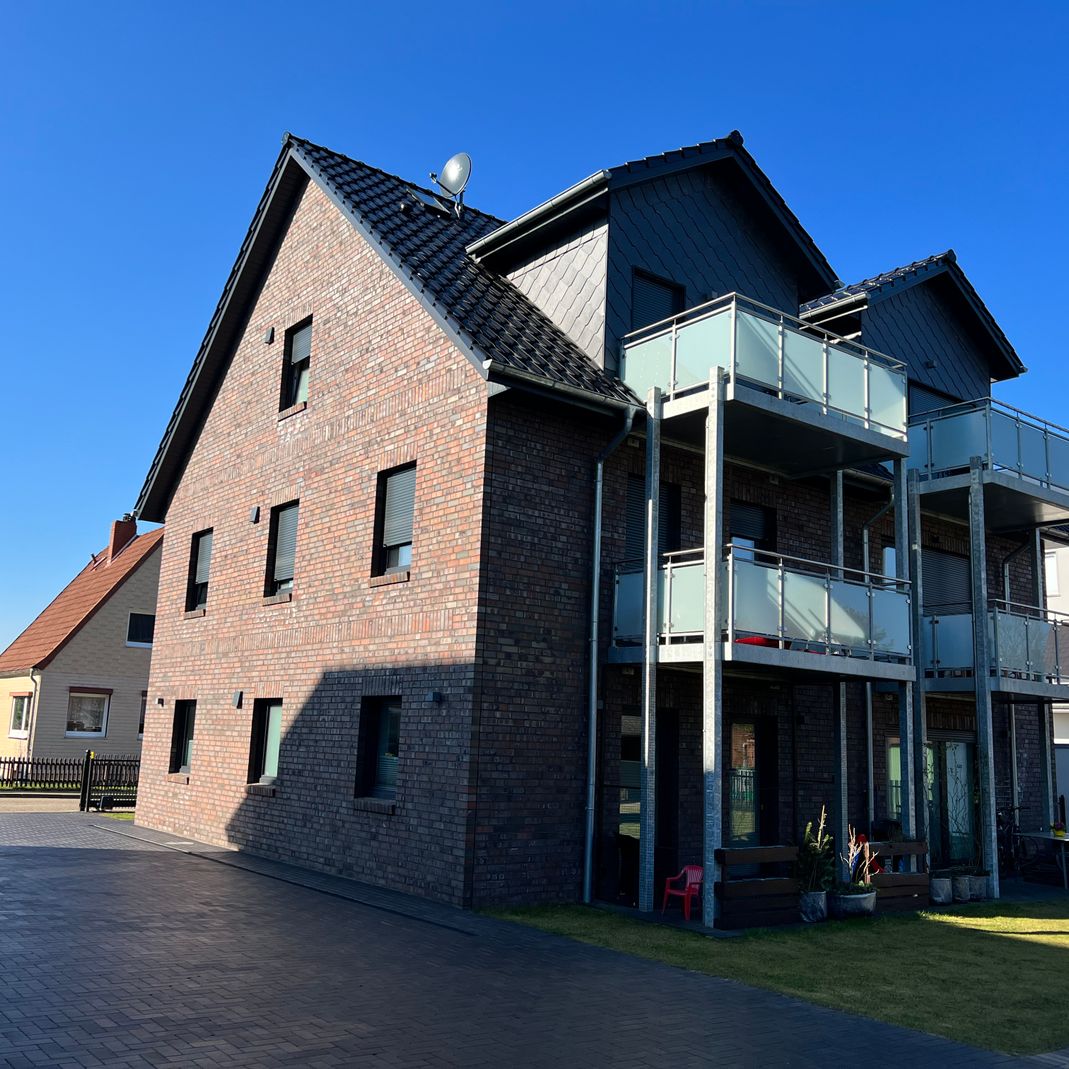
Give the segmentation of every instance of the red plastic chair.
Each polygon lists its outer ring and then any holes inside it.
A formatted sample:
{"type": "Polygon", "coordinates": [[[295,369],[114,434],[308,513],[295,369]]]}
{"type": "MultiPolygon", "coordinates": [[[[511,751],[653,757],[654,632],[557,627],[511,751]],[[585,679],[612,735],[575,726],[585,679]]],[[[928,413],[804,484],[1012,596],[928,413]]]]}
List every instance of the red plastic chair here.
{"type": "Polygon", "coordinates": [[[703,878],[703,867],[696,865],[687,865],[677,876],[666,879],[662,910],[662,915],[664,914],[670,897],[681,897],[684,919],[689,922],[691,911],[691,902],[698,898],[703,878]],[[682,886],[675,886],[681,882],[682,886]]]}

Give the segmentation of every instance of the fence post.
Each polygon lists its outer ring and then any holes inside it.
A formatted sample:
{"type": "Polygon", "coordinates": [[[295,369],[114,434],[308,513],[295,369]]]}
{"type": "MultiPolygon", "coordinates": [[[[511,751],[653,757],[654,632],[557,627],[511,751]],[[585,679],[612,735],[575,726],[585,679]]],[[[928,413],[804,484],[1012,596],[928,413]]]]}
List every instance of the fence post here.
{"type": "Polygon", "coordinates": [[[80,792],[79,811],[86,812],[88,808],[90,779],[92,767],[93,751],[86,749],[83,761],[80,792]]]}

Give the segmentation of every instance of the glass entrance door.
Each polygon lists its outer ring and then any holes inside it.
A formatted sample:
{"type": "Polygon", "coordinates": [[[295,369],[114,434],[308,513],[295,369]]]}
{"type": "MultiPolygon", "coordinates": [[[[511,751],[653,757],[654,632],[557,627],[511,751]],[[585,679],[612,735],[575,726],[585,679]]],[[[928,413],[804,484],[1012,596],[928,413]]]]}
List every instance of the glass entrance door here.
{"type": "Polygon", "coordinates": [[[757,736],[755,724],[751,722],[733,722],[731,726],[731,744],[729,778],[728,830],[728,846],[757,846],[760,840],[757,770],[757,736]]]}

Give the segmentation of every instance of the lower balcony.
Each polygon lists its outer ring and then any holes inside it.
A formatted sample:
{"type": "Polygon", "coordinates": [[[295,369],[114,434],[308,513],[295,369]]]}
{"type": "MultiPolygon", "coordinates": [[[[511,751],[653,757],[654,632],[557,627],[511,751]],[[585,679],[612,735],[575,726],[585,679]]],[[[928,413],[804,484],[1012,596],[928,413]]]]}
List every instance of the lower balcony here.
{"type": "MultiPolygon", "coordinates": [[[[727,546],[721,564],[725,595],[719,635],[724,661],[794,670],[903,681],[916,678],[911,659],[909,583],[903,580],[759,550],[727,546]]],[[[705,656],[705,563],[702,549],[666,554],[659,570],[657,643],[659,663],[701,663],[705,656]]],[[[631,663],[642,661],[644,580],[640,562],[625,562],[616,568],[611,661],[631,663]]]]}
{"type": "MultiPolygon", "coordinates": [[[[1036,607],[1001,601],[989,613],[987,626],[992,688],[996,692],[1065,699],[1069,697],[1069,617],[1036,607]],[[1066,684],[1062,682],[1064,665],[1066,684]]],[[[972,612],[924,613],[921,640],[921,668],[926,690],[937,692],[971,692],[975,689],[973,617],[972,612]]]]}

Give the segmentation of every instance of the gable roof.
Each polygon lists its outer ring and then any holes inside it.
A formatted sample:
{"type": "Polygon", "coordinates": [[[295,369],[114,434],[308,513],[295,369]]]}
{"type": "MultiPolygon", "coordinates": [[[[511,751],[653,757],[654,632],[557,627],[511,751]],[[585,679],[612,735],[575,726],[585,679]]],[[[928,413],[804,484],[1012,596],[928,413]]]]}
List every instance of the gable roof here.
{"type": "Polygon", "coordinates": [[[540,205],[474,241],[467,250],[478,258],[489,258],[570,212],[584,209],[600,196],[626,187],[722,161],[732,161],[800,257],[809,275],[811,292],[819,293],[822,288],[839,286],[839,279],[821,250],[744,146],[743,137],[737,130],[727,136],[631,161],[597,172],[540,205]]]}
{"type": "Polygon", "coordinates": [[[244,324],[244,314],[284,232],[292,206],[308,180],[315,182],[374,248],[483,377],[558,392],[589,404],[619,408],[639,403],[627,387],[595,364],[574,342],[509,281],[480,265],[465,248],[501,225],[501,221],[466,205],[460,215],[436,207],[436,194],[393,175],[287,133],[280,154],[145,481],[135,511],[142,518],[160,522],[244,324]]]}
{"type": "Polygon", "coordinates": [[[915,285],[927,283],[936,278],[944,278],[952,283],[979,325],[989,338],[1005,373],[995,378],[1010,378],[1027,371],[1012,345],[958,263],[955,251],[950,249],[850,285],[842,286],[833,292],[804,304],[800,312],[803,318],[820,318],[833,306],[872,303],[885,299],[894,293],[915,285]]]}
{"type": "Polygon", "coordinates": [[[10,675],[45,667],[162,542],[164,530],[161,528],[135,537],[108,563],[107,547],[76,576],[0,656],[0,674],[10,675]]]}

